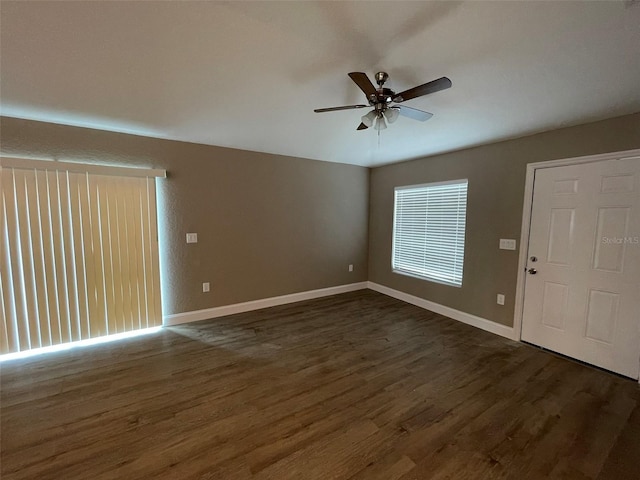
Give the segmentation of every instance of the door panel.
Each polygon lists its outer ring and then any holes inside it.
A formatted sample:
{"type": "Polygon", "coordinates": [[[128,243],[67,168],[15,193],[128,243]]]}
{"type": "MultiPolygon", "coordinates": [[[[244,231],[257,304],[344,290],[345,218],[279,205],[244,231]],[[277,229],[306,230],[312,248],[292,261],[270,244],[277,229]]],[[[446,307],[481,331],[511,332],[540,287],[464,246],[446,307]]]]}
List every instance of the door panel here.
{"type": "Polygon", "coordinates": [[[561,330],[565,330],[565,325],[567,310],[568,286],[563,284],[551,282],[545,282],[544,289],[542,307],[542,323],[547,326],[561,330]]]}
{"type": "Polygon", "coordinates": [[[547,262],[562,265],[569,265],[571,262],[571,257],[573,241],[573,228],[575,216],[575,209],[571,208],[551,208],[549,235],[547,249],[547,262]]]}
{"type": "Polygon", "coordinates": [[[528,273],[526,279],[522,339],[549,349],[633,378],[638,378],[640,363],[640,158],[627,158],[560,167],[536,169],[527,269],[535,269],[536,273],[528,273]]]}
{"type": "Polygon", "coordinates": [[[625,238],[629,237],[628,233],[629,217],[632,209],[625,207],[606,207],[598,209],[597,232],[594,250],[595,250],[593,266],[594,269],[622,273],[625,253],[625,243],[617,243],[605,244],[602,239],[607,238],[625,238]]]}
{"type": "Polygon", "coordinates": [[[620,297],[619,293],[606,292],[599,290],[591,289],[589,293],[587,309],[586,330],[586,337],[590,339],[612,344],[614,339],[615,327],[618,320],[618,309],[620,297]]]}

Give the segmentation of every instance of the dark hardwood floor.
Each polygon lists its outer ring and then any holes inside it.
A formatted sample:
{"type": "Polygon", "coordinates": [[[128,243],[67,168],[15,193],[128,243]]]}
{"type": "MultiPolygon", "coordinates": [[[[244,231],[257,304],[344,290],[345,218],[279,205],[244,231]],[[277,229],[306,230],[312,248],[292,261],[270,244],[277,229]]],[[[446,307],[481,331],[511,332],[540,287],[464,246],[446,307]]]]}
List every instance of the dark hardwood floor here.
{"type": "Polygon", "coordinates": [[[465,325],[371,291],[362,291],[171,328],[152,336],[6,363],[1,366],[1,474],[3,480],[26,479],[102,480],[107,479],[293,479],[412,480],[433,479],[640,479],[640,390],[637,383],[465,325]]]}

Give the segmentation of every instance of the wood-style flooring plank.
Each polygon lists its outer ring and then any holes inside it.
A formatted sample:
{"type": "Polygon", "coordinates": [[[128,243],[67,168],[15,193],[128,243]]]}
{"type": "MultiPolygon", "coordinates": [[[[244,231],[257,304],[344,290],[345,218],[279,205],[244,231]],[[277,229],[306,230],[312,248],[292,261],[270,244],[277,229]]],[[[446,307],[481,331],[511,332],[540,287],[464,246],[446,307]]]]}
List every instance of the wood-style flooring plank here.
{"type": "Polygon", "coordinates": [[[371,291],[361,291],[169,328],[151,336],[4,363],[0,372],[1,476],[3,480],[46,479],[85,480],[137,479],[236,480],[268,479],[403,480],[448,479],[639,479],[640,395],[639,384],[521,343],[513,342],[371,291]]]}

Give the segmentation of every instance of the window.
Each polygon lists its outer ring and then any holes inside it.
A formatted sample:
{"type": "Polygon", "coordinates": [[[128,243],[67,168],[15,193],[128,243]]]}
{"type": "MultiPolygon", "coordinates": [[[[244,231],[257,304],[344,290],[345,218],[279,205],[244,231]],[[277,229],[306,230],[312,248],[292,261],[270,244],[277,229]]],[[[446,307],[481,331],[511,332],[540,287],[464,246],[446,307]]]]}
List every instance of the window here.
{"type": "Polygon", "coordinates": [[[394,272],[449,285],[462,286],[467,194],[467,179],[395,188],[395,197],[392,266],[394,272]]]}
{"type": "Polygon", "coordinates": [[[163,171],[2,158],[0,162],[0,353],[11,353],[152,327],[162,324],[160,300],[155,191],[155,176],[164,176],[163,171]]]}

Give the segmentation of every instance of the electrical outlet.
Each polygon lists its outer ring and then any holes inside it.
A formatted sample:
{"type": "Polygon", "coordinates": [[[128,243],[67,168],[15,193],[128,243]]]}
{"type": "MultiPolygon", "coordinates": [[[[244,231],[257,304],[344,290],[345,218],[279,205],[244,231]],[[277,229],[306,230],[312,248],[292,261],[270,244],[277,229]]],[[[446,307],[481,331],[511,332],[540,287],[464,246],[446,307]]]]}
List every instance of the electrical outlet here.
{"type": "Polygon", "coordinates": [[[353,272],[353,264],[349,264],[348,269],[349,272],[353,272]]]}
{"type": "Polygon", "coordinates": [[[505,303],[505,295],[503,294],[497,294],[497,304],[500,305],[504,305],[505,303]]]}
{"type": "Polygon", "coordinates": [[[516,250],[516,240],[514,239],[500,239],[499,246],[500,249],[509,250],[516,250]]]}
{"type": "Polygon", "coordinates": [[[186,236],[186,243],[196,243],[198,242],[197,233],[187,233],[186,236]]]}
{"type": "Polygon", "coordinates": [[[210,290],[210,283],[208,282],[204,282],[202,285],[202,289],[203,293],[209,292],[210,290]]]}

